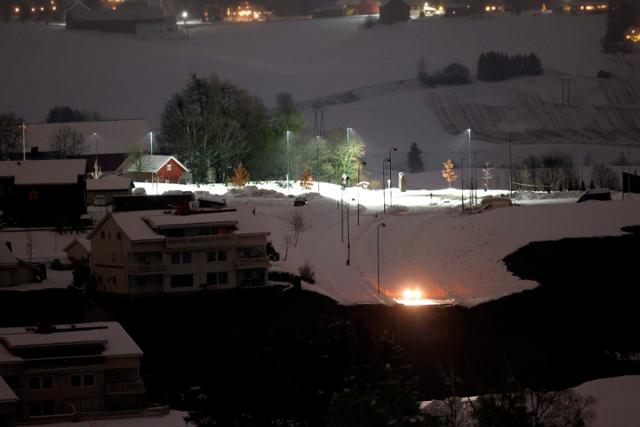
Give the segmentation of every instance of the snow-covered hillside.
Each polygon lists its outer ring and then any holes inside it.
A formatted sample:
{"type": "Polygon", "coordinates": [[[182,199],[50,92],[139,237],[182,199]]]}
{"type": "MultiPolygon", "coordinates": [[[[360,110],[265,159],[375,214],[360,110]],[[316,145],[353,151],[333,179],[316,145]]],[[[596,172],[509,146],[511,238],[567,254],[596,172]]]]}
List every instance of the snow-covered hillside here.
{"type": "Polygon", "coordinates": [[[0,111],[12,110],[32,121],[43,120],[51,105],[66,104],[97,110],[110,117],[146,118],[156,123],[160,112],[171,94],[182,87],[189,73],[208,74],[214,72],[242,86],[272,105],[278,92],[287,91],[300,101],[368,85],[415,77],[417,58],[423,56],[430,71],[452,62],[461,62],[474,71],[477,58],[482,51],[537,52],[548,70],[593,76],[599,69],[608,67],[606,57],[599,52],[598,40],[604,28],[603,16],[505,16],[501,17],[417,20],[404,24],[361,30],[362,18],[270,22],[242,25],[220,24],[190,28],[190,38],[138,39],[125,35],[72,31],[36,24],[0,23],[0,48],[6,54],[0,77],[5,84],[0,102],[0,111]],[[26,89],[36,96],[24,96],[26,89]]]}

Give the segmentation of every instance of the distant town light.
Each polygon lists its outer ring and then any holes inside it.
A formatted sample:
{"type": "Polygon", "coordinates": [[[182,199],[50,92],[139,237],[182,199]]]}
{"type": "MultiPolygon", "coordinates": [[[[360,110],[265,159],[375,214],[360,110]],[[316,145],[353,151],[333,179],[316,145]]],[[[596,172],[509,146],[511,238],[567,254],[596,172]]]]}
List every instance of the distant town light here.
{"type": "Polygon", "coordinates": [[[57,10],[57,8],[54,4],[54,6],[52,6],[52,10],[55,11],[57,10]]]}
{"type": "Polygon", "coordinates": [[[42,12],[45,10],[44,6],[41,6],[40,9],[41,13],[42,12]]]}
{"type": "Polygon", "coordinates": [[[20,13],[20,9],[19,7],[15,7],[14,10],[15,13],[18,14],[20,13]]]}
{"type": "Polygon", "coordinates": [[[35,6],[34,8],[33,6],[31,9],[31,12],[35,12],[36,10],[35,6]]]}

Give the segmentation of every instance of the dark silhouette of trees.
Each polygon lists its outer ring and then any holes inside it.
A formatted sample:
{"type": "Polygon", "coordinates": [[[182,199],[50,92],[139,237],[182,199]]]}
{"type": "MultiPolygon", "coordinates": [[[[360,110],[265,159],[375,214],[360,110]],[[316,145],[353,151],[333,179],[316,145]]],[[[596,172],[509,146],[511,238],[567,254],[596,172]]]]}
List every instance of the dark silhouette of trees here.
{"type": "Polygon", "coordinates": [[[407,158],[407,162],[408,168],[411,173],[418,173],[424,171],[424,164],[422,158],[422,151],[418,147],[416,142],[413,142],[408,153],[407,158]]]}
{"type": "Polygon", "coordinates": [[[519,54],[510,56],[501,52],[490,51],[481,54],[478,60],[477,69],[477,78],[482,81],[486,81],[491,82],[496,81],[500,81],[515,77],[529,75],[539,75],[543,74],[542,62],[536,54],[532,53],[525,55],[519,54]]]}

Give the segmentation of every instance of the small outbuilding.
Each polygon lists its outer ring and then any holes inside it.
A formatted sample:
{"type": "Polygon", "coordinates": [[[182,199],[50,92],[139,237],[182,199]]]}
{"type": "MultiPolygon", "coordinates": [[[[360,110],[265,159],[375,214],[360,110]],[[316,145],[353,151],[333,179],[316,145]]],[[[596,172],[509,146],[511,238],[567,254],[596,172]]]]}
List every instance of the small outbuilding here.
{"type": "MultiPolygon", "coordinates": [[[[103,196],[105,205],[113,205],[113,196],[130,195],[134,187],[132,179],[130,177],[109,175],[98,179],[89,179],[86,181],[87,193],[87,205],[96,205],[96,196],[103,196]]],[[[97,203],[100,204],[101,200],[97,203]]]]}
{"type": "Polygon", "coordinates": [[[380,7],[380,22],[384,24],[389,25],[400,22],[407,22],[410,18],[411,9],[409,5],[402,0],[389,0],[380,7]]]}
{"type": "Polygon", "coordinates": [[[12,427],[16,425],[16,420],[15,413],[18,402],[18,398],[14,392],[8,385],[0,375],[0,426],[12,427]]]}
{"type": "Polygon", "coordinates": [[[6,244],[0,244],[0,287],[13,286],[25,283],[30,283],[41,279],[37,279],[39,271],[36,266],[20,259],[14,256],[6,244]]]}
{"type": "Polygon", "coordinates": [[[138,156],[130,155],[117,171],[126,175],[137,182],[179,183],[184,173],[189,172],[187,168],[173,156],[161,155],[146,155],[138,156]]]}
{"type": "Polygon", "coordinates": [[[75,264],[79,263],[83,261],[88,261],[91,250],[91,245],[90,241],[84,238],[75,238],[68,244],[62,249],[67,254],[67,258],[70,262],[75,264]]]}

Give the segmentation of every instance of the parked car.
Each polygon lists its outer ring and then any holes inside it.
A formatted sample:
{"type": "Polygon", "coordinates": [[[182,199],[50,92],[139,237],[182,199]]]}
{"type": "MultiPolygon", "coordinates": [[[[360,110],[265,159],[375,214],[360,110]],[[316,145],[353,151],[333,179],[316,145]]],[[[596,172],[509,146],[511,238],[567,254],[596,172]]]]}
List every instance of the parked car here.
{"type": "Polygon", "coordinates": [[[138,187],[133,190],[132,194],[138,196],[145,196],[147,195],[146,190],[142,187],[138,187]]]}
{"type": "Polygon", "coordinates": [[[308,201],[306,197],[302,196],[299,196],[294,199],[294,204],[293,202],[294,207],[304,206],[308,204],[308,201]]]}

